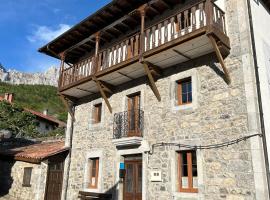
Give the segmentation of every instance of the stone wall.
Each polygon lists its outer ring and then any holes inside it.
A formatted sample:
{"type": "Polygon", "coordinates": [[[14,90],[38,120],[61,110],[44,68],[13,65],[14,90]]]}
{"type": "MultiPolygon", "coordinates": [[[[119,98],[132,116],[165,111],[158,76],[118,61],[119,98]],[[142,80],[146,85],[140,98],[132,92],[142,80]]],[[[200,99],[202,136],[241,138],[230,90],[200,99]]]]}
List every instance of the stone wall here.
{"type": "Polygon", "coordinates": [[[34,164],[18,161],[0,161],[0,187],[1,185],[0,199],[15,200],[37,200],[44,199],[46,181],[47,169],[47,165],[43,163],[41,164],[34,164]],[[26,167],[32,167],[31,183],[30,181],[31,186],[29,187],[22,186],[23,181],[24,169],[26,167]]]}
{"type": "MultiPolygon", "coordinates": [[[[179,64],[165,71],[163,76],[156,83],[161,96],[161,103],[157,100],[144,77],[119,87],[117,91],[109,99],[114,113],[110,114],[104,102],[100,99],[86,99],[80,105],[76,107],[70,170],[67,199],[77,199],[78,191],[84,189],[87,155],[98,151],[102,152],[101,186],[98,190],[104,192],[116,187],[115,193],[121,194],[121,188],[118,183],[117,173],[120,156],[112,141],[113,128],[113,114],[119,112],[126,110],[126,95],[141,91],[141,107],[144,112],[144,134],[143,139],[151,145],[160,142],[170,142],[201,145],[220,143],[255,133],[259,133],[253,71],[251,50],[250,46],[248,21],[245,0],[226,0],[225,8],[228,32],[231,42],[231,52],[226,62],[232,81],[231,85],[226,84],[222,76],[221,69],[214,55],[204,56],[186,63],[179,64]],[[196,100],[191,107],[183,109],[175,107],[175,79],[186,76],[192,76],[192,80],[196,80],[196,88],[193,92],[196,100]],[[103,103],[102,119],[101,124],[95,125],[91,124],[91,116],[93,104],[100,101],[103,103]]],[[[265,195],[265,178],[263,174],[262,154],[260,138],[253,138],[244,142],[219,149],[203,150],[197,150],[198,164],[199,194],[188,194],[177,192],[176,152],[179,148],[169,147],[156,148],[153,155],[143,154],[144,175],[143,200],[188,200],[195,199],[218,200],[248,200],[255,199],[260,200],[267,199],[265,195]],[[162,173],[162,182],[149,182],[151,169],[160,169],[162,173]]]]}

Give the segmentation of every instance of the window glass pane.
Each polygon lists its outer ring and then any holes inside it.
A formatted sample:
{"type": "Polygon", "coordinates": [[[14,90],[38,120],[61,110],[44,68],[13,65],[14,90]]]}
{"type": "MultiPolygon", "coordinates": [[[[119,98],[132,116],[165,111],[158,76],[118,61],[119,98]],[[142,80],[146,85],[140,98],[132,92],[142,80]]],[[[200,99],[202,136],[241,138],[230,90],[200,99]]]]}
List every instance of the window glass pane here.
{"type": "Polygon", "coordinates": [[[28,167],[24,168],[23,185],[28,186],[30,186],[31,179],[32,167],[28,167]]]}
{"type": "Polygon", "coordinates": [[[182,84],[182,94],[187,93],[187,85],[184,81],[182,84]]]}
{"type": "Polygon", "coordinates": [[[187,154],[188,153],[185,152],[181,153],[182,157],[182,164],[188,165],[187,164],[187,154]]]}
{"type": "Polygon", "coordinates": [[[192,86],[191,82],[192,81],[188,82],[188,90],[187,88],[188,92],[192,92],[192,86]]]}
{"type": "Polygon", "coordinates": [[[192,93],[188,93],[188,102],[192,102],[192,93]]]}
{"type": "Polygon", "coordinates": [[[187,96],[188,95],[184,94],[182,96],[182,103],[187,103],[187,99],[188,101],[187,97],[187,96]]]}
{"type": "Polygon", "coordinates": [[[138,181],[137,188],[137,192],[140,193],[142,192],[142,165],[137,165],[138,169],[138,181]]]}

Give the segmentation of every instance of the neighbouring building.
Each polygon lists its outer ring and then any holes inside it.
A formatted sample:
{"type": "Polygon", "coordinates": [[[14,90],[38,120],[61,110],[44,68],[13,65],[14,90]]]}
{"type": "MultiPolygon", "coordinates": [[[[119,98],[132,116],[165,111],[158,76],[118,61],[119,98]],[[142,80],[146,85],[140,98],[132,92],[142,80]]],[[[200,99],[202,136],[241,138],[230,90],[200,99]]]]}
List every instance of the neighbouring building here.
{"type": "Polygon", "coordinates": [[[39,200],[43,199],[50,200],[61,200],[61,195],[63,176],[64,161],[69,149],[65,146],[63,141],[43,142],[37,144],[30,141],[24,141],[21,139],[13,139],[13,141],[8,140],[0,141],[0,199],[15,200],[39,200]]]}
{"type": "Polygon", "coordinates": [[[38,50],[61,60],[59,84],[59,92],[69,112],[66,135],[66,146],[72,148],[66,159],[62,192],[62,200],[78,199],[78,196],[97,196],[110,193],[115,200],[248,200],[269,200],[269,167],[267,146],[270,149],[270,108],[269,104],[270,90],[269,58],[270,54],[269,25],[270,17],[269,12],[270,4],[268,0],[114,0],[60,36],[38,50]]]}
{"type": "MultiPolygon", "coordinates": [[[[52,116],[48,115],[48,109],[44,109],[43,113],[27,108],[24,108],[24,110],[33,114],[34,115],[35,115],[37,122],[37,128],[38,132],[45,135],[54,130],[57,128],[65,128],[67,124],[59,120],[52,116]]],[[[0,101],[3,100],[5,100],[9,102],[10,103],[12,103],[14,99],[14,94],[10,93],[5,93],[4,97],[1,97],[0,95],[0,101]]]]}

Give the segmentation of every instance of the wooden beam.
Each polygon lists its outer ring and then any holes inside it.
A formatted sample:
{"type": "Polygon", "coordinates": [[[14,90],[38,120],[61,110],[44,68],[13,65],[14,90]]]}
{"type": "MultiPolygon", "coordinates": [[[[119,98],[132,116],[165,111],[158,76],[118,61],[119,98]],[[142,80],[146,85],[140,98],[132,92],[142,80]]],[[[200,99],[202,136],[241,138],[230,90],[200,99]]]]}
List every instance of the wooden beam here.
{"type": "Polygon", "coordinates": [[[224,60],[220,51],[218,47],[217,43],[215,39],[212,35],[208,35],[208,36],[213,47],[215,51],[216,55],[223,70],[226,80],[226,81],[229,85],[231,83],[231,79],[228,72],[227,68],[226,68],[224,60]]]}
{"type": "Polygon", "coordinates": [[[186,55],[175,49],[173,49],[174,52],[184,57],[189,60],[193,59],[192,58],[186,55]]]}
{"type": "Polygon", "coordinates": [[[93,94],[93,92],[88,90],[77,87],[76,89],[83,91],[88,93],[93,94]]]}
{"type": "Polygon", "coordinates": [[[147,62],[143,62],[145,63],[142,63],[144,67],[146,74],[147,75],[150,82],[150,86],[156,97],[157,97],[158,101],[161,101],[161,97],[156,85],[153,77],[151,73],[147,62]]]}
{"type": "Polygon", "coordinates": [[[73,112],[71,107],[73,106],[71,105],[69,105],[69,103],[67,99],[66,99],[64,95],[60,94],[59,95],[59,96],[62,101],[64,105],[71,117],[73,122],[75,122],[75,119],[74,112],[73,112]]]}
{"type": "Polygon", "coordinates": [[[146,61],[141,62],[144,63],[146,63],[148,65],[150,72],[157,76],[161,76],[163,73],[162,74],[162,69],[159,67],[155,65],[150,62],[146,61]]]}
{"type": "Polygon", "coordinates": [[[100,84],[101,84],[102,88],[103,89],[107,92],[111,93],[112,95],[114,88],[114,86],[113,85],[108,83],[104,81],[99,80],[100,84]]]}
{"type": "Polygon", "coordinates": [[[106,104],[110,112],[111,114],[112,112],[112,108],[106,95],[104,90],[103,89],[99,80],[97,80],[97,79],[94,75],[92,79],[95,81],[95,82],[97,86],[99,91],[100,91],[100,93],[106,104]]]}
{"type": "Polygon", "coordinates": [[[132,80],[134,80],[134,78],[132,78],[132,77],[127,75],[123,73],[118,71],[117,73],[128,78],[132,80]]]}

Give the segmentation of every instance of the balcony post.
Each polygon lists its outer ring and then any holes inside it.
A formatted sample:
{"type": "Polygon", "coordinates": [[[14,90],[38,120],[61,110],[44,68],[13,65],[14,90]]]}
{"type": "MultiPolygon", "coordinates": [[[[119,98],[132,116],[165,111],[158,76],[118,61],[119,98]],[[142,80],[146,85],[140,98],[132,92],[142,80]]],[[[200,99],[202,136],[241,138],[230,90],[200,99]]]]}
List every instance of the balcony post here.
{"type": "Polygon", "coordinates": [[[100,32],[97,32],[95,36],[96,36],[95,39],[96,37],[95,52],[95,60],[94,58],[95,62],[94,64],[95,68],[95,73],[99,70],[98,67],[99,69],[98,62],[98,54],[99,50],[100,36],[100,32]]]}
{"type": "Polygon", "coordinates": [[[138,9],[139,13],[140,11],[141,21],[141,27],[140,42],[140,56],[139,54],[140,60],[139,58],[140,62],[143,60],[143,56],[145,45],[145,39],[144,35],[145,29],[145,19],[146,7],[147,5],[145,4],[141,6],[138,9]]]}
{"type": "Polygon", "coordinates": [[[206,19],[207,29],[210,30],[213,23],[213,5],[212,0],[206,0],[205,10],[206,14],[206,19]]]}
{"type": "Polygon", "coordinates": [[[64,69],[65,57],[66,56],[65,53],[61,53],[59,56],[61,60],[59,71],[59,74],[58,87],[61,88],[63,83],[62,82],[63,73],[64,69]]]}

